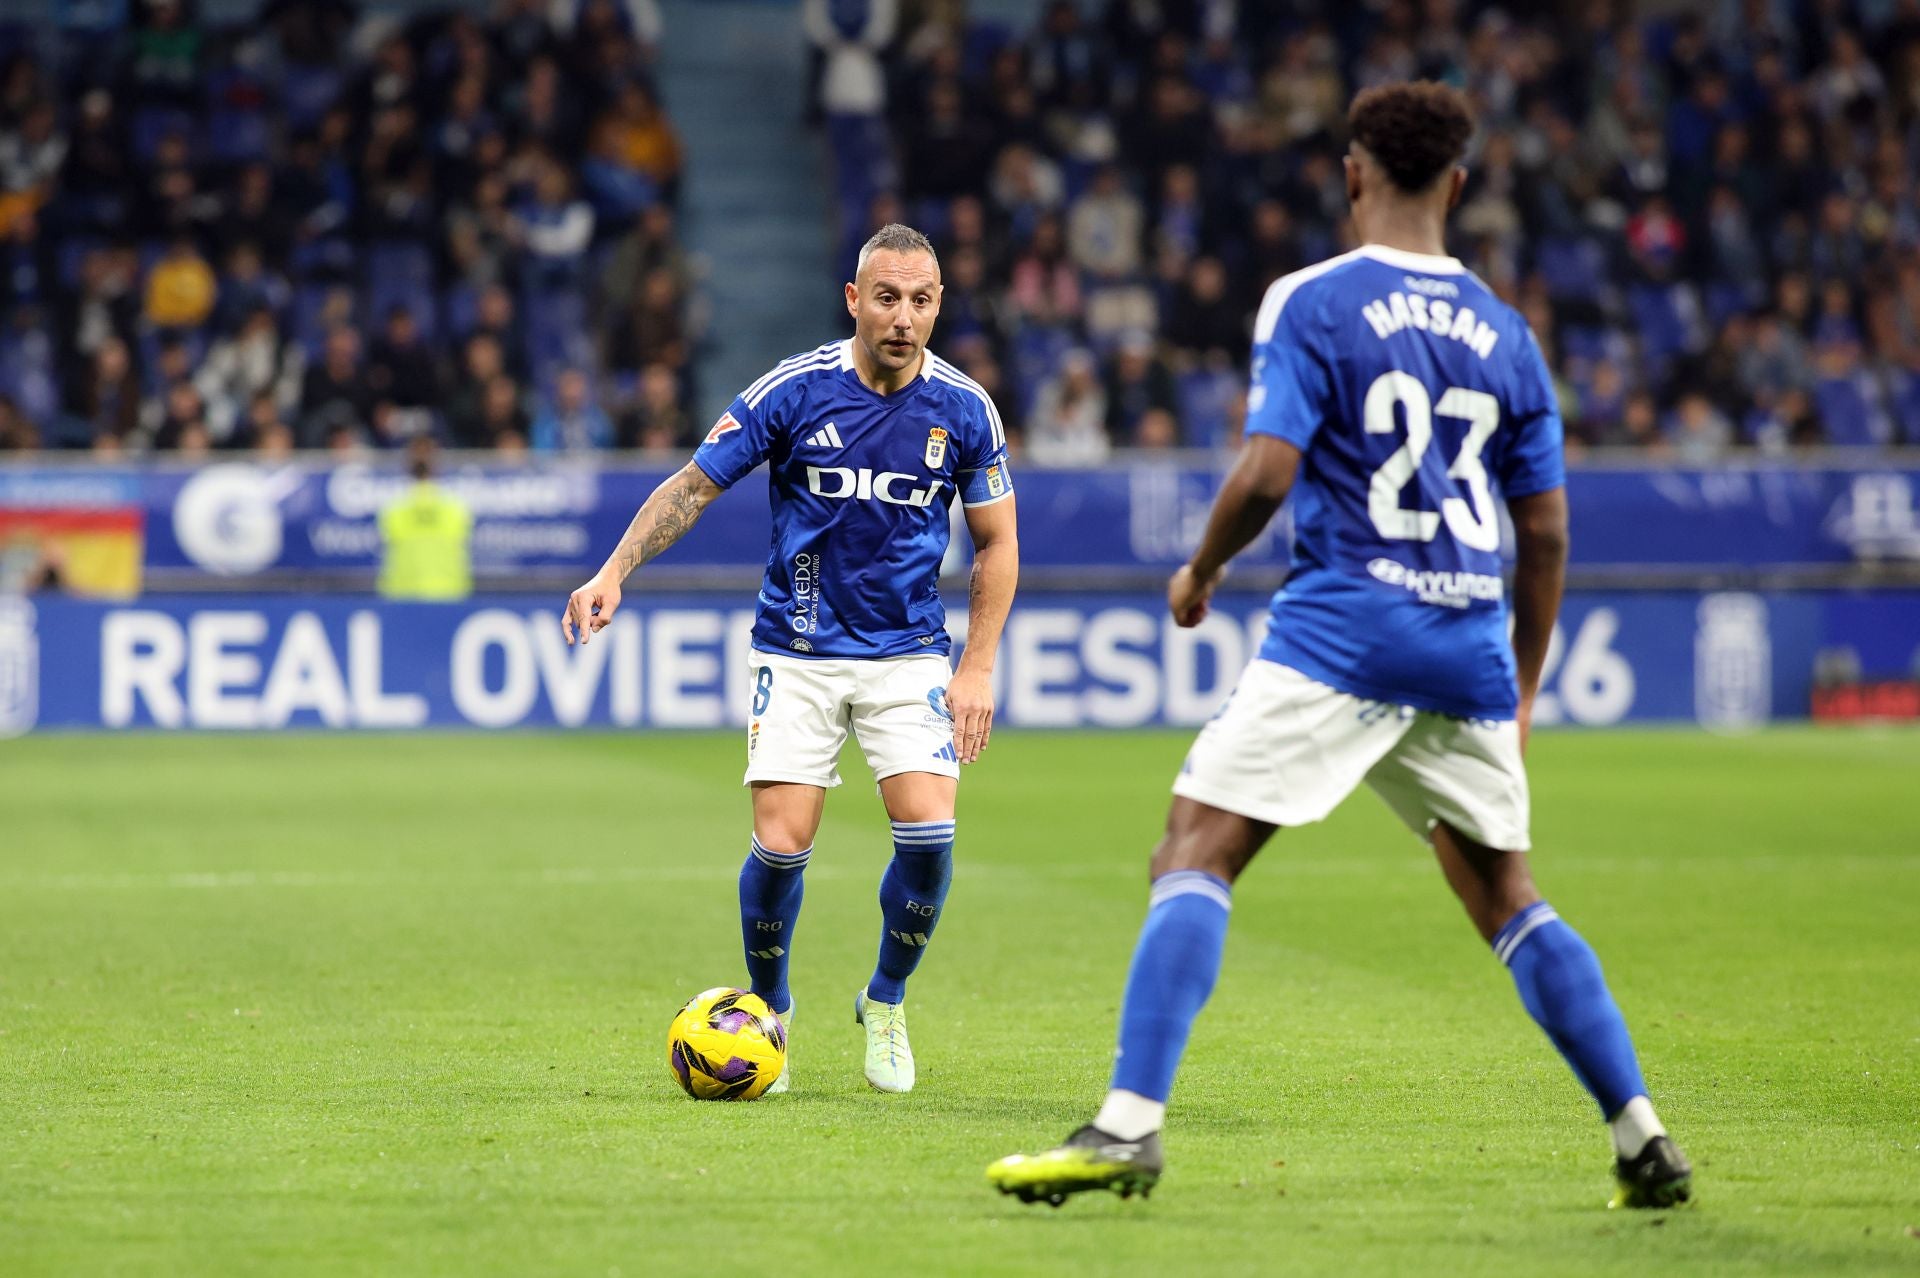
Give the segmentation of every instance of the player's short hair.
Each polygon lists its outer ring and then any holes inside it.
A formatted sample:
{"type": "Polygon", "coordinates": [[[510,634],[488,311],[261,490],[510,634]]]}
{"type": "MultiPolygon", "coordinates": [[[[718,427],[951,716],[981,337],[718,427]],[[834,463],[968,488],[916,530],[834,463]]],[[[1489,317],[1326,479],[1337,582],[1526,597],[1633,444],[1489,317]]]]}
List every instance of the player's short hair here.
{"type": "Polygon", "coordinates": [[[864,268],[873,252],[883,250],[901,253],[924,252],[938,264],[938,259],[933,245],[927,236],[918,230],[900,223],[890,223],[877,230],[862,246],[857,260],[856,275],[864,268]]]}
{"type": "Polygon", "coordinates": [[[1395,187],[1410,194],[1425,191],[1459,162],[1474,131],[1474,118],[1465,96],[1453,87],[1430,81],[1384,85],[1363,91],[1353,101],[1348,118],[1350,137],[1377,161],[1395,187]]]}

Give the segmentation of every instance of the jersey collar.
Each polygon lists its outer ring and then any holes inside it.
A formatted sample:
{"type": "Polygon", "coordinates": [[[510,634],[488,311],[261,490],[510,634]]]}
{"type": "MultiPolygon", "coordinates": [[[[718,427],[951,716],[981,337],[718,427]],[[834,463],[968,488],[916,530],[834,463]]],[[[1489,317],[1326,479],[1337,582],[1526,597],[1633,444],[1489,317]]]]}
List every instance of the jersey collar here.
{"type": "Polygon", "coordinates": [[[1376,244],[1366,244],[1358,250],[1362,255],[1397,268],[1427,274],[1465,274],[1467,268],[1455,257],[1414,253],[1376,244]]]}

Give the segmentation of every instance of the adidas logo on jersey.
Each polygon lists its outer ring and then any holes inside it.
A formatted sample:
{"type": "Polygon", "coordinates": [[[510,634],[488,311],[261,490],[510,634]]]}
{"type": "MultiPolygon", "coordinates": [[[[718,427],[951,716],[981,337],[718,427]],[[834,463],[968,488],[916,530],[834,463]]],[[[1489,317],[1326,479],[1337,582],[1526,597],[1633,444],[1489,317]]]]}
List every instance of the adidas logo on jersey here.
{"type": "Polygon", "coordinates": [[[844,446],[843,442],[834,423],[829,421],[824,428],[810,436],[805,441],[808,445],[826,448],[840,448],[844,446]]]}
{"type": "Polygon", "coordinates": [[[953,745],[949,743],[933,753],[933,758],[949,762],[957,762],[957,755],[953,745]]]}

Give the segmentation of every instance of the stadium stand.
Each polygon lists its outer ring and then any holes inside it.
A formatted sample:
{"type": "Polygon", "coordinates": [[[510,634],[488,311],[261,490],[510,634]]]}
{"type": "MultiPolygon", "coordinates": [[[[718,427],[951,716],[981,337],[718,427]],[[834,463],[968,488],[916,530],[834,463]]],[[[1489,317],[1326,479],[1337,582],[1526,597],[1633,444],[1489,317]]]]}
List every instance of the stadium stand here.
{"type": "Polygon", "coordinates": [[[641,441],[678,448],[690,443],[695,346],[691,272],[677,240],[674,211],[684,157],[652,77],[660,17],[652,0],[436,6],[360,19],[347,0],[273,0],[245,23],[202,20],[188,0],[156,0],[94,24],[0,25],[0,381],[5,445],[118,452],[394,446],[428,432],[467,448],[572,449],[641,441]]]}
{"type": "MultiPolygon", "coordinates": [[[[805,0],[787,14],[814,47],[810,112],[829,158],[836,275],[874,225],[898,217],[926,228],[942,249],[948,284],[939,348],[992,390],[1034,460],[1089,461],[1118,448],[1223,447],[1237,435],[1249,319],[1268,280],[1345,247],[1342,108],[1356,88],[1421,75],[1466,86],[1481,112],[1457,251],[1531,320],[1556,369],[1573,448],[1618,447],[1705,463],[1739,450],[1920,445],[1920,1],[1719,0],[1641,19],[1624,3],[1502,7],[1461,0],[1390,0],[1350,6],[1241,0],[805,0]]],[[[656,0],[407,5],[364,14],[346,0],[272,0],[246,21],[249,4],[155,0],[65,24],[0,24],[0,445],[120,453],[393,446],[425,431],[466,449],[686,448],[709,402],[761,354],[715,350],[703,331],[699,275],[676,226],[687,159],[657,76],[656,0]]],[[[750,182],[730,179],[723,201],[760,210],[755,238],[797,257],[750,182]]]]}
{"type": "Polygon", "coordinates": [[[1381,82],[1427,76],[1467,88],[1482,121],[1456,232],[1459,255],[1529,318],[1555,365],[1573,449],[1620,445],[1706,463],[1735,449],[1920,444],[1920,203],[1920,4],[1718,0],[1639,20],[1624,3],[1517,6],[1406,0],[1348,6],[1179,0],[1048,3],[1033,24],[967,20],[966,5],[929,0],[856,0],[834,4],[835,29],[813,28],[827,66],[821,105],[835,162],[843,257],[875,223],[901,214],[930,230],[948,255],[946,352],[999,395],[1037,457],[1096,458],[1111,447],[1210,446],[1232,435],[1250,317],[1268,280],[1345,248],[1342,113],[1351,92],[1381,82]],[[888,187],[865,134],[839,118],[858,53],[886,43],[887,98],[865,109],[889,125],[899,179],[888,187]]]}

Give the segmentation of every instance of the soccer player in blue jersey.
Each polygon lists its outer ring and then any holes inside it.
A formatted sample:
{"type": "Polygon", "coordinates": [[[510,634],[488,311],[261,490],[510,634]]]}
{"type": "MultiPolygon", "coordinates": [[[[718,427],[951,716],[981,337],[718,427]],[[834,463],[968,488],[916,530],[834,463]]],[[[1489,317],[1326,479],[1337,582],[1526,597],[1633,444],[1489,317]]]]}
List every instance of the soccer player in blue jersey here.
{"type": "Polygon", "coordinates": [[[1544,360],[1525,322],[1444,250],[1445,220],[1466,179],[1459,163],[1474,126],[1462,96],[1435,83],[1369,89],[1353,102],[1345,177],[1361,248],[1274,282],[1257,315],[1246,444],[1217,500],[1199,549],[1169,584],[1169,608],[1181,626],[1199,622],[1229,560],[1258,536],[1291,492],[1296,526],[1295,564],[1272,604],[1269,636],[1216,717],[1201,731],[1176,781],[1166,833],[1152,857],[1150,905],[1127,980],[1111,1089],[1096,1118],[1051,1152],[1000,1159],[987,1174],[1001,1191],[1056,1204],[1080,1190],[1149,1191],[1163,1168],[1159,1132],[1179,1059],[1219,969],[1235,880],[1277,829],[1320,821],[1364,780],[1430,845],[1474,925],[1509,970],[1524,1004],[1597,1102],[1611,1132],[1620,1187],[1614,1205],[1663,1206],[1688,1198],[1690,1167],[1655,1116],[1625,1024],[1590,947],[1542,898],[1529,872],[1529,798],[1521,751],[1561,595],[1567,546],[1561,424],[1544,360]],[[1510,612],[1502,578],[1497,500],[1510,511],[1518,549],[1510,612]]]}
{"type": "MultiPolygon", "coordinates": [[[[738,885],[750,987],[790,1024],[789,957],[826,790],[840,784],[836,761],[850,729],[865,753],[892,824],[893,856],[879,887],[882,924],[876,968],[854,1003],[866,1036],[864,1076],[880,1092],[907,1093],[916,1081],[904,1010],[906,984],[934,934],[951,879],[959,764],[975,762],[988,745],[994,708],[989,679],[1019,572],[1016,520],[1004,429],[988,393],[927,348],[942,296],[938,261],[925,235],[898,224],[882,228],[866,243],[845,294],[856,335],[785,360],[734,399],[687,466],[649,496],[605,566],[570,598],[562,629],[583,643],[612,620],[628,573],[674,545],[718,495],[766,461],[771,485],[773,541],[752,636],[746,784],[751,787],[754,832],[738,885]],[[975,550],[966,648],[955,670],[937,584],[957,494],[975,550]]],[[[769,1091],[790,1089],[790,1067],[769,1091]]]]}

